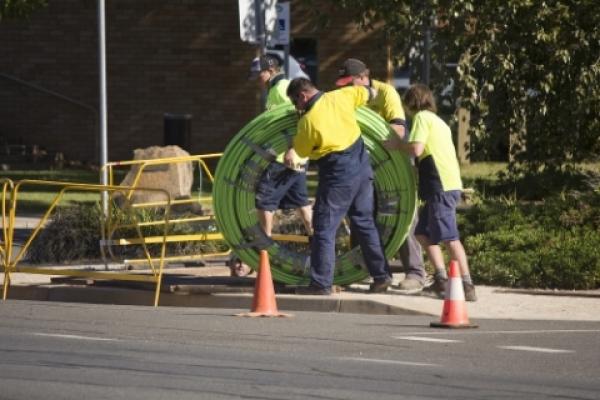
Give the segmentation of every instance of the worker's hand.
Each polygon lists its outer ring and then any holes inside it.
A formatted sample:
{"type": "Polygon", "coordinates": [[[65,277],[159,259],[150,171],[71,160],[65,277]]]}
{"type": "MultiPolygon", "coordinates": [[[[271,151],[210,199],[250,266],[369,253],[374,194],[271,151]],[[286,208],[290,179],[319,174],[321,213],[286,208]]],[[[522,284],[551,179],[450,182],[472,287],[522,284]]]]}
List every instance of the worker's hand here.
{"type": "Polygon", "coordinates": [[[289,168],[293,169],[297,166],[295,166],[296,154],[295,149],[291,148],[286,151],[286,152],[283,160],[285,165],[289,168]]]}
{"type": "Polygon", "coordinates": [[[399,150],[400,148],[400,144],[403,142],[396,136],[391,136],[391,138],[387,140],[383,141],[383,146],[388,150],[399,150]]]}

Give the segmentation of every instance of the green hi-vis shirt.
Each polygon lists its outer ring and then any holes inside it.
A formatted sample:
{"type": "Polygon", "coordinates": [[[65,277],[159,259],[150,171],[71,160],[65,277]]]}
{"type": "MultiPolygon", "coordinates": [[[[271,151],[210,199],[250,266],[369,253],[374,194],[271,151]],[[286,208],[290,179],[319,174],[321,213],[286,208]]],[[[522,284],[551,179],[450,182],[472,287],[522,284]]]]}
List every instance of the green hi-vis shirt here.
{"type": "Polygon", "coordinates": [[[377,95],[366,105],[371,109],[380,115],[385,121],[389,123],[393,121],[405,121],[405,115],[400,96],[394,87],[386,83],[375,80],[371,80],[371,86],[377,90],[377,95]]]}
{"type": "MultiPolygon", "coordinates": [[[[270,82],[270,87],[268,92],[265,106],[266,110],[270,110],[277,106],[284,104],[292,104],[291,101],[287,95],[287,89],[291,81],[285,78],[283,74],[278,74],[270,82]]],[[[307,162],[307,158],[303,158],[295,156],[293,161],[294,165],[293,169],[298,170],[303,168],[307,162]]],[[[276,157],[276,161],[284,165],[284,157],[285,153],[281,153],[276,157]]]]}
{"type": "Polygon", "coordinates": [[[424,151],[418,158],[419,182],[419,195],[422,199],[426,199],[439,192],[455,190],[463,190],[459,165],[449,126],[433,112],[424,110],[417,113],[413,119],[408,142],[418,142],[424,144],[424,151]]]}
{"type": "Polygon", "coordinates": [[[294,139],[294,148],[300,157],[308,157],[313,160],[317,160],[322,157],[333,152],[342,151],[351,146],[360,137],[360,129],[356,120],[355,109],[367,103],[370,92],[366,87],[358,86],[354,87],[346,87],[323,94],[299,120],[297,132],[294,139]]]}
{"type": "Polygon", "coordinates": [[[285,78],[283,74],[279,74],[274,76],[269,83],[269,90],[267,96],[265,108],[269,110],[279,105],[284,104],[292,104],[291,101],[287,95],[287,89],[291,81],[285,78]]]}

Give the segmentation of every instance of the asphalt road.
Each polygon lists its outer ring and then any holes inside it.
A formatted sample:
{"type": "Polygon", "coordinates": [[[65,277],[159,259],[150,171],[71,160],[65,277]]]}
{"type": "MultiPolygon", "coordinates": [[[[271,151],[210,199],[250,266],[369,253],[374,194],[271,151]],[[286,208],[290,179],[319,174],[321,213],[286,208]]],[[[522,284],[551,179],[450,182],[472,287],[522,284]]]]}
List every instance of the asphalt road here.
{"type": "Polygon", "coordinates": [[[295,313],[294,318],[252,319],[232,316],[237,310],[186,308],[116,306],[8,300],[0,305],[0,399],[362,399],[598,399],[600,395],[600,322],[586,322],[482,320],[476,330],[437,330],[429,327],[430,316],[383,316],[331,313],[295,313]]]}

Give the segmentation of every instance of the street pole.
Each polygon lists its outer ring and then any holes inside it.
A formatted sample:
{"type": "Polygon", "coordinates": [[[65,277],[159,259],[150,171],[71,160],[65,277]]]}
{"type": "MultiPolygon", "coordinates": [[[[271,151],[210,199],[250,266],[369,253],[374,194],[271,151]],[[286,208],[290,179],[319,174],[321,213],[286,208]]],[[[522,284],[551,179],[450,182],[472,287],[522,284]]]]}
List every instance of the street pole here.
{"type": "Polygon", "coordinates": [[[286,78],[290,79],[290,68],[289,64],[290,64],[289,60],[290,56],[290,48],[289,44],[285,44],[287,45],[284,45],[284,56],[285,74],[286,78]]]}
{"type": "MultiPolygon", "coordinates": [[[[101,168],[108,163],[107,138],[107,101],[106,78],[106,48],[105,25],[105,0],[98,0],[98,36],[99,44],[98,51],[99,73],[99,124],[100,146],[100,154],[101,184],[108,185],[108,170],[101,168]]],[[[102,192],[102,207],[106,217],[108,213],[108,192],[102,192]]]]}
{"type": "Polygon", "coordinates": [[[265,13],[264,0],[254,0],[255,12],[256,35],[258,46],[258,52],[260,56],[266,54],[266,43],[265,20],[265,13]]]}
{"type": "MultiPolygon", "coordinates": [[[[259,57],[266,54],[266,43],[265,20],[265,15],[264,0],[254,0],[255,18],[255,22],[257,46],[257,57],[259,57]]],[[[260,110],[261,112],[265,110],[265,107],[267,95],[266,89],[261,89],[260,94],[260,110]]]]}

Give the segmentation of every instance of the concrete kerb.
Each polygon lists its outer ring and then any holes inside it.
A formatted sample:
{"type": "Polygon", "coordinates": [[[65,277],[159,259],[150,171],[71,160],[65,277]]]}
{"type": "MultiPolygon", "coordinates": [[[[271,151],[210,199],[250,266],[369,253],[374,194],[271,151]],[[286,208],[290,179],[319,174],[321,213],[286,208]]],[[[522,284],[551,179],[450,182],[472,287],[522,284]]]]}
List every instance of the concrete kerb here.
{"type": "MultiPolygon", "coordinates": [[[[558,296],[546,296],[521,293],[508,293],[502,288],[477,286],[480,301],[467,304],[470,319],[559,320],[577,320],[600,321],[600,314],[596,312],[600,304],[600,297],[558,296]]],[[[277,304],[280,311],[307,311],[393,315],[428,315],[439,318],[443,305],[443,301],[426,295],[403,295],[393,290],[385,294],[372,294],[360,292],[360,287],[355,291],[347,291],[329,296],[302,296],[290,294],[277,294],[277,304]]],[[[11,286],[8,299],[73,302],[151,306],[153,294],[151,290],[104,286],[92,286],[80,284],[57,285],[42,283],[37,284],[22,282],[11,286]]],[[[210,293],[199,294],[176,291],[161,293],[160,306],[242,309],[250,310],[253,293],[210,293]]]]}
{"type": "MultiPolygon", "coordinates": [[[[151,306],[153,299],[153,292],[148,290],[117,287],[77,285],[32,284],[27,285],[12,285],[9,294],[9,299],[24,300],[91,303],[98,304],[140,305],[151,306]]],[[[357,313],[389,315],[429,315],[429,314],[384,303],[365,298],[357,298],[345,297],[341,294],[329,296],[302,296],[287,294],[277,294],[277,302],[279,310],[324,312],[357,313]]],[[[216,293],[192,294],[175,292],[173,293],[162,293],[160,299],[160,306],[248,309],[252,306],[253,293],[216,293]]]]}
{"type": "MultiPolygon", "coordinates": [[[[577,320],[600,321],[600,290],[590,291],[523,290],[497,287],[477,286],[479,301],[467,304],[469,317],[473,320],[487,319],[542,320],[577,320]]],[[[368,284],[354,284],[342,292],[329,296],[304,296],[280,293],[276,295],[278,308],[282,311],[307,311],[394,315],[427,315],[437,318],[441,315],[443,301],[427,294],[407,295],[393,288],[384,294],[372,294],[367,292],[368,284]]],[[[46,275],[25,274],[16,272],[11,274],[12,282],[8,295],[8,299],[75,302],[152,306],[152,288],[141,285],[129,286],[121,281],[91,281],[84,279],[70,279],[63,276],[56,279],[46,275]]],[[[208,267],[186,268],[168,268],[166,276],[179,273],[191,276],[191,281],[166,280],[161,289],[160,306],[223,308],[248,310],[251,306],[253,293],[253,278],[229,278],[229,267],[218,265],[208,267]],[[218,284],[207,284],[205,280],[196,285],[193,280],[199,277],[216,280],[218,284]],[[245,280],[244,285],[240,286],[240,280],[245,280]]],[[[105,267],[85,265],[79,267],[98,269],[105,267]]],[[[400,274],[394,277],[396,283],[402,278],[400,274]]],[[[109,269],[118,269],[118,265],[109,269]]]]}

